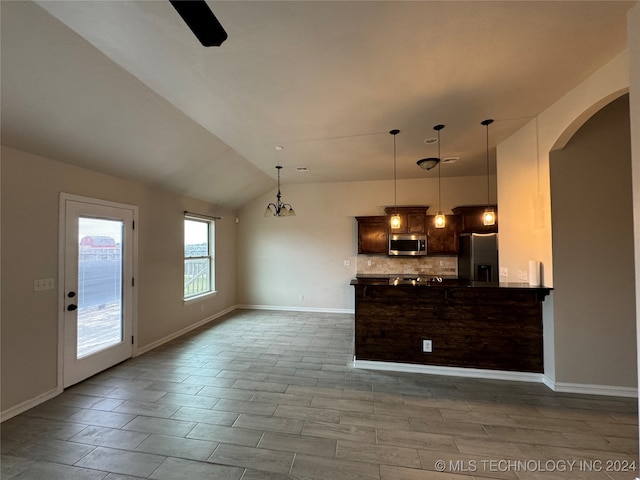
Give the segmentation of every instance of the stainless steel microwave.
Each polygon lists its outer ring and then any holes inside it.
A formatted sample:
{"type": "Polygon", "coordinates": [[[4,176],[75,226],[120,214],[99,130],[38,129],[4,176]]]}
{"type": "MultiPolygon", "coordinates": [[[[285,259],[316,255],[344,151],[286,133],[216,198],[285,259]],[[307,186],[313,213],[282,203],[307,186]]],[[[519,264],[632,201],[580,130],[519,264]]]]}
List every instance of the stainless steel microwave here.
{"type": "Polygon", "coordinates": [[[427,255],[427,235],[405,234],[389,234],[389,255],[410,256],[427,255]]]}

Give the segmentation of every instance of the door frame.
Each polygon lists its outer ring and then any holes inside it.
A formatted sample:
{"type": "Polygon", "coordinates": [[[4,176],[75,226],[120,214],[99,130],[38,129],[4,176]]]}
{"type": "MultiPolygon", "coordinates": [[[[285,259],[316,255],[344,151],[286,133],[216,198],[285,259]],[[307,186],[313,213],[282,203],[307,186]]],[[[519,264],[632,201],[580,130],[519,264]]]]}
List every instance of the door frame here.
{"type": "Polygon", "coordinates": [[[135,281],[131,292],[132,310],[132,332],[134,339],[132,346],[132,357],[136,357],[138,341],[138,287],[138,237],[137,233],[138,215],[138,206],[61,192],[59,200],[58,255],[58,340],[57,372],[57,389],[60,394],[64,389],[64,348],[65,336],[64,332],[65,324],[65,280],[64,276],[66,263],[66,201],[72,201],[95,205],[131,210],[133,214],[134,227],[132,231],[132,274],[135,281]]]}

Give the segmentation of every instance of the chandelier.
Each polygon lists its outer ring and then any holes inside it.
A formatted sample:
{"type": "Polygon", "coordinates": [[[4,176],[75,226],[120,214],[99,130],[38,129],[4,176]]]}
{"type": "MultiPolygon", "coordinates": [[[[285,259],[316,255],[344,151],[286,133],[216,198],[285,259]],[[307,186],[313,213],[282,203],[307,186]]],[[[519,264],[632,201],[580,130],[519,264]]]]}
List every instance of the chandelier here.
{"type": "Polygon", "coordinates": [[[280,171],[283,167],[279,165],[275,167],[277,170],[277,175],[278,189],[276,197],[277,197],[277,201],[274,203],[269,203],[265,211],[264,217],[274,216],[278,217],[289,216],[294,216],[296,215],[291,205],[281,201],[280,182],[280,171]]]}

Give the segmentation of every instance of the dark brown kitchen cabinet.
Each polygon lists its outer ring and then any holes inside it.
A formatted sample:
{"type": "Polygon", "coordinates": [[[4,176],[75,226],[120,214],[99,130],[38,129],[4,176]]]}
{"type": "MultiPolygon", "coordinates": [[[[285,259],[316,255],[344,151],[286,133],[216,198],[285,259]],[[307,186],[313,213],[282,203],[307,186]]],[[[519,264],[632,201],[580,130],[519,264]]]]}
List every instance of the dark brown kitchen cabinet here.
{"type": "Polygon", "coordinates": [[[460,215],[461,219],[460,229],[460,233],[498,233],[498,211],[496,205],[491,205],[496,214],[496,224],[489,226],[485,226],[483,222],[483,214],[486,208],[486,205],[475,205],[471,206],[459,206],[452,209],[454,214],[460,215]]]}
{"type": "Polygon", "coordinates": [[[363,217],[356,217],[358,224],[358,254],[388,254],[388,216],[365,216],[363,217]]]}
{"type": "Polygon", "coordinates": [[[429,206],[404,206],[402,207],[386,207],[385,211],[389,217],[397,212],[400,217],[400,228],[396,229],[390,229],[388,233],[395,234],[419,234],[424,235],[427,233],[426,218],[426,213],[429,206]]]}
{"type": "Polygon", "coordinates": [[[457,255],[459,251],[459,246],[458,235],[461,221],[461,217],[457,215],[446,215],[444,228],[435,228],[435,215],[426,215],[427,229],[427,251],[428,255],[457,255]]]}

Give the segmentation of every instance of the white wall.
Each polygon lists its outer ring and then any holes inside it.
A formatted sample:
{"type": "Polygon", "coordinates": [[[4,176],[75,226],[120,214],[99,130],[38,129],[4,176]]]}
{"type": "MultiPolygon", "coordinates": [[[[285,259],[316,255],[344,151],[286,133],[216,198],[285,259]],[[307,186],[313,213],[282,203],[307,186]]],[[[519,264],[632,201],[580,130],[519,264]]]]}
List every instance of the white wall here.
{"type": "MultiPolygon", "coordinates": [[[[637,342],[637,351],[640,351],[640,3],[628,12],[627,31],[630,62],[629,68],[630,76],[630,107],[632,166],[632,178],[634,225],[635,265],[636,326],[637,342]]],[[[637,370],[640,376],[640,355],[637,359],[638,365],[637,370]]]]}
{"type": "MultiPolygon", "coordinates": [[[[357,182],[304,184],[282,184],[283,201],[293,205],[298,216],[278,218],[263,216],[267,203],[275,201],[275,190],[246,205],[239,211],[240,225],[238,236],[238,277],[241,281],[238,286],[239,303],[246,305],[264,305],[291,308],[326,309],[344,311],[354,311],[354,292],[349,283],[356,273],[357,247],[357,226],[354,216],[383,215],[385,206],[393,205],[393,181],[357,182]],[[344,266],[345,259],[350,262],[350,266],[344,266]]],[[[460,205],[486,203],[486,177],[442,178],[442,207],[445,213],[451,213],[451,208],[460,205]]],[[[437,179],[398,180],[398,205],[432,205],[429,212],[435,212],[438,199],[437,179]]]]}
{"type": "Polygon", "coordinates": [[[208,300],[187,306],[183,303],[183,210],[210,214],[224,214],[207,203],[144,185],[101,174],[2,146],[1,165],[2,302],[1,309],[1,408],[2,413],[61,387],[57,383],[58,289],[33,293],[33,280],[58,277],[58,216],[59,194],[64,192],[139,206],[138,232],[139,250],[137,345],[141,350],[236,305],[236,234],[235,215],[228,214],[216,223],[217,269],[217,294],[208,300]]]}
{"type": "MultiPolygon", "coordinates": [[[[629,52],[625,50],[611,60],[505,141],[498,145],[497,156],[498,193],[500,220],[500,266],[508,268],[510,281],[516,281],[517,269],[526,269],[529,259],[540,260],[543,266],[543,282],[545,286],[554,287],[549,162],[550,151],[563,148],[576,131],[596,112],[611,101],[629,90],[629,52]]],[[[554,314],[554,299],[558,292],[553,292],[544,302],[545,375],[556,388],[579,389],[574,383],[581,383],[595,392],[602,386],[597,378],[582,375],[579,367],[560,362],[557,352],[570,346],[571,338],[557,335],[554,314]]],[[[635,389],[623,382],[619,385],[624,395],[635,389]]],[[[612,361],[605,368],[621,368],[612,361]]]]}
{"type": "Polygon", "coordinates": [[[544,271],[543,280],[545,286],[553,286],[553,266],[551,232],[551,213],[549,179],[549,152],[564,145],[585,121],[606,104],[627,91],[629,86],[628,51],[624,50],[586,80],[568,93],[497,147],[497,167],[500,222],[500,267],[508,267],[508,281],[517,281],[517,269],[528,270],[528,261],[532,259],[542,262],[544,271]]]}

